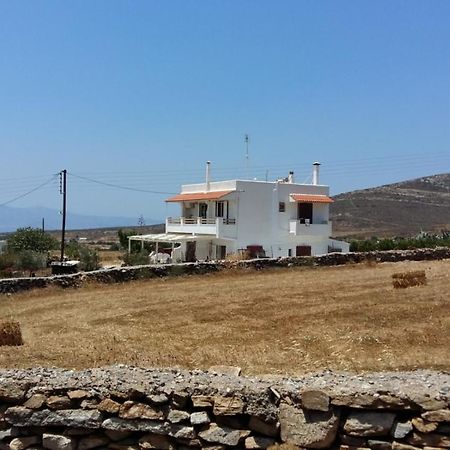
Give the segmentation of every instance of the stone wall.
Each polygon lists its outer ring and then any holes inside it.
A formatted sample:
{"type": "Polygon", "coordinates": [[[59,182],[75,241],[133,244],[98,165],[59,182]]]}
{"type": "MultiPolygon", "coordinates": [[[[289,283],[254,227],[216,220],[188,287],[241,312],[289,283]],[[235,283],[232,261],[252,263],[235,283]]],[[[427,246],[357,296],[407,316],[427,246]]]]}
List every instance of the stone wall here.
{"type": "Polygon", "coordinates": [[[425,371],[406,373],[382,373],[358,376],[350,374],[326,372],[299,378],[281,378],[270,376],[255,378],[239,377],[237,368],[217,368],[208,372],[144,369],[117,366],[78,372],[59,369],[0,370],[0,449],[118,449],[188,449],[205,448],[217,450],[229,448],[261,449],[284,443],[290,448],[354,450],[360,448],[379,450],[412,450],[450,447],[450,374],[425,371]]]}
{"type": "Polygon", "coordinates": [[[114,283],[142,279],[156,278],[170,276],[201,274],[230,269],[257,269],[300,266],[330,266],[365,262],[369,261],[382,262],[389,262],[450,259],[450,248],[441,247],[433,249],[422,249],[398,251],[382,251],[351,253],[333,253],[321,256],[311,257],[269,258],[238,261],[226,261],[157,265],[150,265],[105,269],[89,272],[83,272],[75,274],[46,277],[20,278],[13,278],[0,280],[0,294],[17,292],[30,289],[52,286],[67,287],[77,287],[86,282],[114,283]]]}

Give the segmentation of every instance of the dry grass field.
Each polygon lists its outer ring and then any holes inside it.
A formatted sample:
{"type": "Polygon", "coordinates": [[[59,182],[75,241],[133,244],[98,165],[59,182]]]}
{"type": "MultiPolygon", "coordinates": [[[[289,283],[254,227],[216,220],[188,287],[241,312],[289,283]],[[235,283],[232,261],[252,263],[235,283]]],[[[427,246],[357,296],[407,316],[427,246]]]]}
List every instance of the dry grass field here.
{"type": "Polygon", "coordinates": [[[299,373],[324,369],[364,371],[372,370],[425,368],[450,369],[450,261],[438,261],[317,268],[298,268],[261,271],[240,271],[208,275],[143,281],[119,285],[93,285],[74,290],[40,290],[9,296],[0,296],[0,319],[20,322],[25,345],[18,347],[0,347],[0,367],[58,366],[77,368],[122,363],[146,366],[205,368],[215,364],[240,365],[245,374],[268,373],[299,373]],[[394,290],[391,274],[413,270],[426,270],[427,285],[394,290]]]}

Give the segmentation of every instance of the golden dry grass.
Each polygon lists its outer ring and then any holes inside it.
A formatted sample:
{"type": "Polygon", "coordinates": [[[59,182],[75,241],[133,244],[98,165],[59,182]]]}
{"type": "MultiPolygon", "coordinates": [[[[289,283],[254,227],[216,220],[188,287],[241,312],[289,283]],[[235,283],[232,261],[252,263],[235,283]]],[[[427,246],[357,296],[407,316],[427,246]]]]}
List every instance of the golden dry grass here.
{"type": "Polygon", "coordinates": [[[20,325],[17,321],[9,320],[0,322],[0,346],[19,346],[23,344],[22,336],[21,331],[20,325]]]}
{"type": "Polygon", "coordinates": [[[299,373],[329,368],[337,370],[371,370],[424,368],[449,369],[450,327],[450,261],[438,261],[317,268],[297,268],[260,271],[230,271],[209,275],[141,281],[120,285],[93,285],[74,290],[51,289],[0,297],[0,317],[13,317],[21,323],[25,346],[14,348],[3,347],[0,353],[0,366],[21,367],[40,365],[79,368],[119,363],[147,366],[206,368],[215,364],[240,365],[246,374],[267,373],[299,373]],[[425,269],[429,284],[404,290],[394,289],[392,285],[392,273],[425,269]]]}

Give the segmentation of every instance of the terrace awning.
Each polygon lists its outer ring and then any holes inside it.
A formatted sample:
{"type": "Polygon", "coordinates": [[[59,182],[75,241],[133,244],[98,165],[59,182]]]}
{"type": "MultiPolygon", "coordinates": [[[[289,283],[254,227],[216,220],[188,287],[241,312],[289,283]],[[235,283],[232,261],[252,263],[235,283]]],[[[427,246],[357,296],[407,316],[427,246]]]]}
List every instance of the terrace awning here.
{"type": "Polygon", "coordinates": [[[233,192],[235,192],[231,190],[226,191],[217,191],[205,192],[185,193],[181,193],[170,198],[166,199],[166,202],[177,202],[190,201],[213,200],[218,200],[233,192]]]}
{"type": "Polygon", "coordinates": [[[332,203],[335,201],[329,197],[325,195],[320,195],[298,194],[292,194],[290,195],[292,199],[292,200],[298,203],[332,203]]]}
{"type": "Polygon", "coordinates": [[[204,240],[210,240],[214,238],[214,236],[208,235],[195,235],[187,234],[165,233],[160,234],[155,234],[139,235],[129,236],[128,239],[133,241],[154,242],[176,242],[204,240]]]}

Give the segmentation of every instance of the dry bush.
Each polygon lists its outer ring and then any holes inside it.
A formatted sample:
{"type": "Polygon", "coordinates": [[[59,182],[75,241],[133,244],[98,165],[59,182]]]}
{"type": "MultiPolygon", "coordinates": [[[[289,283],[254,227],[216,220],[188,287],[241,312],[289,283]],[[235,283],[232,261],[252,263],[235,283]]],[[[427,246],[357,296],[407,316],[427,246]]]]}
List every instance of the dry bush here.
{"type": "Polygon", "coordinates": [[[397,289],[400,288],[406,288],[414,286],[425,285],[427,282],[426,274],[424,270],[420,270],[418,271],[412,271],[406,272],[396,273],[392,275],[392,279],[393,287],[397,289]]]}
{"type": "Polygon", "coordinates": [[[240,251],[230,254],[226,256],[226,261],[236,261],[247,260],[251,259],[250,254],[248,250],[243,250],[245,251],[240,251]]]}
{"type": "Polygon", "coordinates": [[[0,346],[18,346],[23,345],[23,341],[19,322],[13,321],[5,321],[0,323],[0,346]]]}

